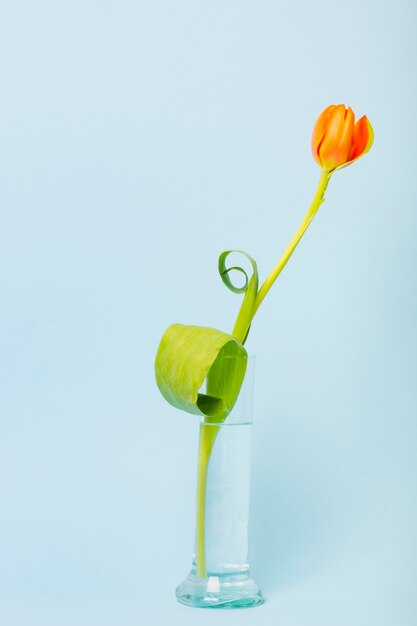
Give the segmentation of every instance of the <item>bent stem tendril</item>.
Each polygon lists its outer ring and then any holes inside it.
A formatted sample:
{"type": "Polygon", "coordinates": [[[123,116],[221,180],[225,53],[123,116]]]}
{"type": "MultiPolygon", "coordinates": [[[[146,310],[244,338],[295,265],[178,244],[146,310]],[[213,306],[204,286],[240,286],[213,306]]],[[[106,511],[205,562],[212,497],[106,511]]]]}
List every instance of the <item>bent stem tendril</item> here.
{"type": "MultiPolygon", "coordinates": [[[[250,325],[256,313],[270,289],[284,268],[324,200],[324,196],[332,173],[322,169],[317,190],[311,205],[299,227],[279,260],[255,296],[249,320],[241,319],[246,316],[243,303],[238,315],[233,333],[240,342],[245,343],[249,331],[250,325]]],[[[205,544],[206,489],[209,463],[212,449],[220,427],[210,426],[202,424],[200,435],[198,465],[197,492],[197,517],[195,562],[197,575],[201,578],[207,578],[205,544]]]]}

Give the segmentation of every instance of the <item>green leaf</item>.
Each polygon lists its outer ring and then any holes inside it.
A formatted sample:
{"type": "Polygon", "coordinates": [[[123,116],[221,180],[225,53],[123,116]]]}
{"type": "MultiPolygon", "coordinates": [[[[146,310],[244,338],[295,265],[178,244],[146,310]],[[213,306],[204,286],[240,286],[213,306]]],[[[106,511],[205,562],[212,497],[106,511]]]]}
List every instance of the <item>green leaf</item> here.
{"type": "Polygon", "coordinates": [[[245,374],[247,362],[247,352],[241,343],[233,336],[212,328],[174,324],[167,329],[162,338],[156,355],[155,370],[157,384],[164,398],[172,405],[189,413],[206,416],[207,420],[215,423],[223,421],[231,411],[237,399],[245,374]],[[206,380],[206,393],[201,393],[200,389],[206,380]]]}
{"type": "Polygon", "coordinates": [[[258,273],[256,261],[248,254],[240,250],[228,250],[220,254],[218,264],[219,272],[223,282],[232,292],[238,294],[245,293],[245,295],[232,333],[243,345],[248,335],[253,315],[253,311],[258,289],[258,273]],[[226,260],[231,253],[238,253],[244,255],[251,263],[253,272],[250,280],[247,273],[241,266],[226,267],[226,260]],[[233,271],[237,271],[245,276],[245,284],[241,287],[236,287],[232,282],[228,274],[233,271]]]}

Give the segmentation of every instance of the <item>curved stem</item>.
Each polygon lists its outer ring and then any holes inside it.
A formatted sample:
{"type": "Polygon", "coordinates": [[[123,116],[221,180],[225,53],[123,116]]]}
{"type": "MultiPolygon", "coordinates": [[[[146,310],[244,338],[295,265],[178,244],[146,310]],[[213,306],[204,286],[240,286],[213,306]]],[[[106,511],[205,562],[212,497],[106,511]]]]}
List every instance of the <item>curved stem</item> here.
{"type": "Polygon", "coordinates": [[[324,200],[324,195],[332,172],[326,170],[322,170],[316,194],[308,211],[295,234],[291,240],[277,264],[273,269],[259,290],[255,300],[254,306],[252,312],[252,320],[269,290],[284,268],[302,237],[312,220],[318,209],[324,200]]]}

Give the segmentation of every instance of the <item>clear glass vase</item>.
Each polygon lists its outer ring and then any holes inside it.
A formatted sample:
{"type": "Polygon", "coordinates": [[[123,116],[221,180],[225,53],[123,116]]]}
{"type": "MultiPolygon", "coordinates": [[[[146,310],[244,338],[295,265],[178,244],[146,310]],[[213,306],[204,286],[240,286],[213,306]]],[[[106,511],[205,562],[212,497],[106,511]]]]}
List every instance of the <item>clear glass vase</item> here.
{"type": "Polygon", "coordinates": [[[176,597],[180,602],[190,606],[204,608],[238,608],[251,607],[264,603],[261,591],[250,575],[248,556],[248,535],[252,425],[253,419],[254,357],[249,357],[244,381],[237,401],[231,413],[221,425],[206,420],[200,423],[198,472],[197,477],[197,507],[195,548],[191,571],[176,590],[176,597]]]}

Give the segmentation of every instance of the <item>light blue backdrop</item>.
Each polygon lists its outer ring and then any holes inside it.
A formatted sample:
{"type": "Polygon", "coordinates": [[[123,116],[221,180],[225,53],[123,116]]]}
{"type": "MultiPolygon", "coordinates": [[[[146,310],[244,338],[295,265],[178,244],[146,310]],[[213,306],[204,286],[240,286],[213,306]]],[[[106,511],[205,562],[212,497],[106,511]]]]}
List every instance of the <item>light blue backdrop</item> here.
{"type": "Polygon", "coordinates": [[[416,626],[416,582],[416,250],[416,2],[408,0],[337,3],[298,1],[81,1],[65,2],[17,0],[2,6],[0,25],[0,497],[0,622],[6,626],[62,626],[242,624],[301,626],[416,626]],[[250,561],[268,602],[258,609],[231,613],[196,611],[177,604],[172,592],[190,566],[193,543],[197,420],[166,405],[154,387],[153,358],[161,334],[172,321],[230,329],[240,300],[221,285],[216,267],[218,253],[231,247],[246,249],[257,259],[262,277],[269,272],[298,225],[315,190],[319,171],[310,154],[310,134],[316,118],[325,105],[343,102],[369,117],[375,128],[375,145],[367,157],[332,177],[325,204],[256,318],[248,348],[257,355],[256,426],[254,434],[250,561]]]}

